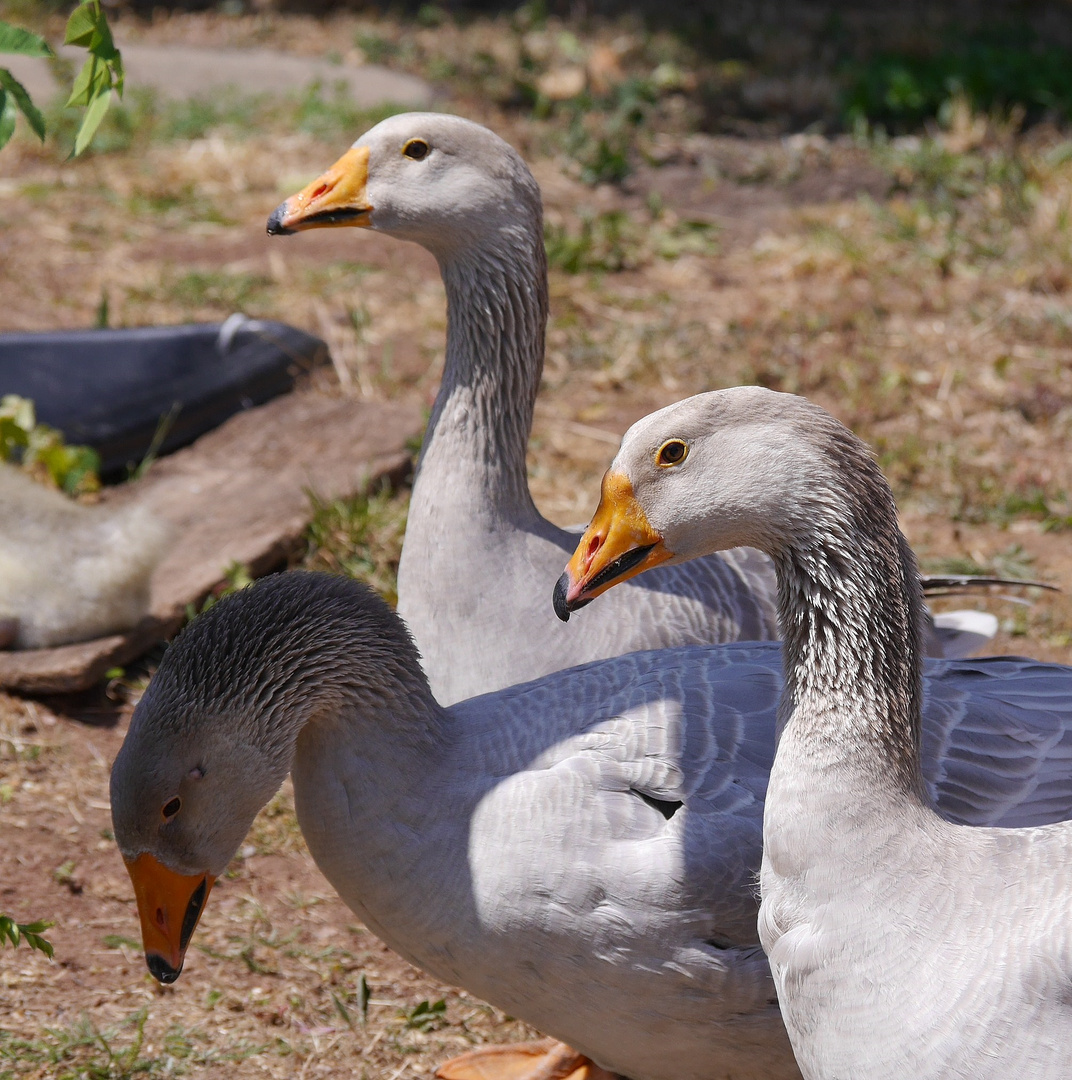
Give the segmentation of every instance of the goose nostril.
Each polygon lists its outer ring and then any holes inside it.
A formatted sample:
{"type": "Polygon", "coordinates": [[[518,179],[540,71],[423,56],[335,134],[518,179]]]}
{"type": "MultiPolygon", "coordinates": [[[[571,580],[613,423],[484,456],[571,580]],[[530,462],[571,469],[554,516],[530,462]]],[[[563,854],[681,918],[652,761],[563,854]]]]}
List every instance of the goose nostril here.
{"type": "Polygon", "coordinates": [[[604,539],[598,535],[594,535],[590,540],[587,546],[585,557],[585,563],[587,567],[603,545],[604,539]]]}

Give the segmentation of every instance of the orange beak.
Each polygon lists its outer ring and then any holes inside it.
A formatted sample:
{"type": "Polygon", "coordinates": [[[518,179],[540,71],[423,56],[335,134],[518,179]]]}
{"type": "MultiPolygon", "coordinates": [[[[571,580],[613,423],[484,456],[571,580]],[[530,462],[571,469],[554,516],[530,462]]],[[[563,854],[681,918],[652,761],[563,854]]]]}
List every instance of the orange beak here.
{"type": "Polygon", "coordinates": [[[142,928],[143,945],[149,970],[158,981],[165,984],[174,982],[181,972],[186,950],[216,878],[209,874],[182,875],[166,868],[153,856],[146,852],[125,863],[133,884],[142,928]]]}
{"type": "Polygon", "coordinates": [[[297,194],[290,197],[275,210],[268,220],[267,230],[270,235],[284,235],[304,230],[345,225],[369,228],[372,209],[367,196],[369,152],[368,147],[352,147],[327,171],[297,194]]]}
{"type": "Polygon", "coordinates": [[[613,586],[667,561],[674,556],[665,546],[661,536],[653,529],[635,496],[629,479],[620,473],[610,471],[603,477],[600,501],[595,514],[554,590],[553,602],[556,613],[564,621],[568,620],[570,613],[582,607],[613,586]]]}

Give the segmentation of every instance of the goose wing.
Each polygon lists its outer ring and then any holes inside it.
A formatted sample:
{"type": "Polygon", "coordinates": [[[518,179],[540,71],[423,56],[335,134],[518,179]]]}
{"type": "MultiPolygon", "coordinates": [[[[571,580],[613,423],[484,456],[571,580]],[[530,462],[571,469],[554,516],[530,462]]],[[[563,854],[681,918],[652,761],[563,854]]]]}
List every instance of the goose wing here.
{"type": "Polygon", "coordinates": [[[1044,824],[1072,818],[1072,668],[1015,657],[993,657],[970,660],[929,662],[926,667],[923,736],[923,768],[926,781],[946,817],[967,824],[1019,827],[1044,824]]]}
{"type": "MultiPolygon", "coordinates": [[[[706,941],[754,942],[754,877],[759,865],[762,806],[774,750],[776,709],[782,678],[778,643],[741,644],[636,653],[562,672],[478,701],[495,703],[489,723],[503,726],[499,760],[488,764],[495,778],[480,806],[482,840],[491,848],[506,842],[505,832],[521,821],[538,836],[539,855],[515,884],[530,896],[583,907],[706,912],[699,935],[706,941]]],[[[1024,826],[1072,818],[1072,668],[1015,658],[926,662],[923,738],[925,780],[939,810],[951,820],[974,825],[1024,826]]]]}

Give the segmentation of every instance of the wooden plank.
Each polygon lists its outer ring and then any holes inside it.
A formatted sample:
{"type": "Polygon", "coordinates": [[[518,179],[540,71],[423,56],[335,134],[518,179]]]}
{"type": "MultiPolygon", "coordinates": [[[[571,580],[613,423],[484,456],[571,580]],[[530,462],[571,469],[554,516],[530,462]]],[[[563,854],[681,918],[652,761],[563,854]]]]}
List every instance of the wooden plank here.
{"type": "Polygon", "coordinates": [[[31,694],[80,691],[96,683],[111,667],[124,665],[182,627],[187,603],[198,604],[224,580],[224,571],[233,562],[245,564],[256,577],[282,565],[298,547],[311,515],[309,492],[327,500],[352,495],[385,478],[401,480],[412,466],[406,443],[420,431],[421,417],[416,407],[397,403],[368,403],[300,391],[238,414],[189,447],[155,463],[144,479],[107,491],[106,498],[113,502],[141,501],[174,526],[174,542],[152,578],[150,613],[128,633],[55,648],[0,652],[0,688],[31,694]]]}

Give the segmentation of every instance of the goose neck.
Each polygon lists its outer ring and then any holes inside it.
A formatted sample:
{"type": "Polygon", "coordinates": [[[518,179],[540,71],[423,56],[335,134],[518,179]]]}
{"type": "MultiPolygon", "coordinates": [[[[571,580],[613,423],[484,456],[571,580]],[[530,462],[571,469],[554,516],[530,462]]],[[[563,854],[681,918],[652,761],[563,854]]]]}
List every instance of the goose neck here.
{"type": "Polygon", "coordinates": [[[527,484],[526,455],[535,399],[542,373],[547,305],[546,259],[539,220],[531,227],[512,230],[477,248],[438,256],[447,296],[447,337],[444,374],[425,437],[418,475],[435,477],[429,483],[440,496],[445,488],[456,503],[486,504],[501,512],[534,510],[527,484]]]}
{"type": "Polygon", "coordinates": [[[888,503],[889,517],[873,515],[874,501],[866,497],[823,529],[822,543],[790,543],[774,555],[779,587],[779,616],[784,643],[785,688],[779,711],[781,737],[794,745],[794,769],[851,769],[881,787],[891,784],[898,793],[923,791],[920,761],[922,599],[914,556],[897,527],[892,497],[886,488],[882,502],[888,503]]]}
{"type": "Polygon", "coordinates": [[[199,617],[172,648],[174,663],[162,668],[147,695],[159,700],[154,710],[166,715],[180,711],[202,717],[229,716],[228,737],[256,752],[279,783],[290,767],[299,737],[305,728],[328,725],[351,732],[351,737],[372,747],[436,749],[445,737],[445,714],[433,697],[417,651],[403,623],[378,597],[342,578],[301,572],[276,576],[233,597],[218,615],[214,609],[199,617]],[[172,673],[178,669],[186,678],[180,683],[172,673]]]}

